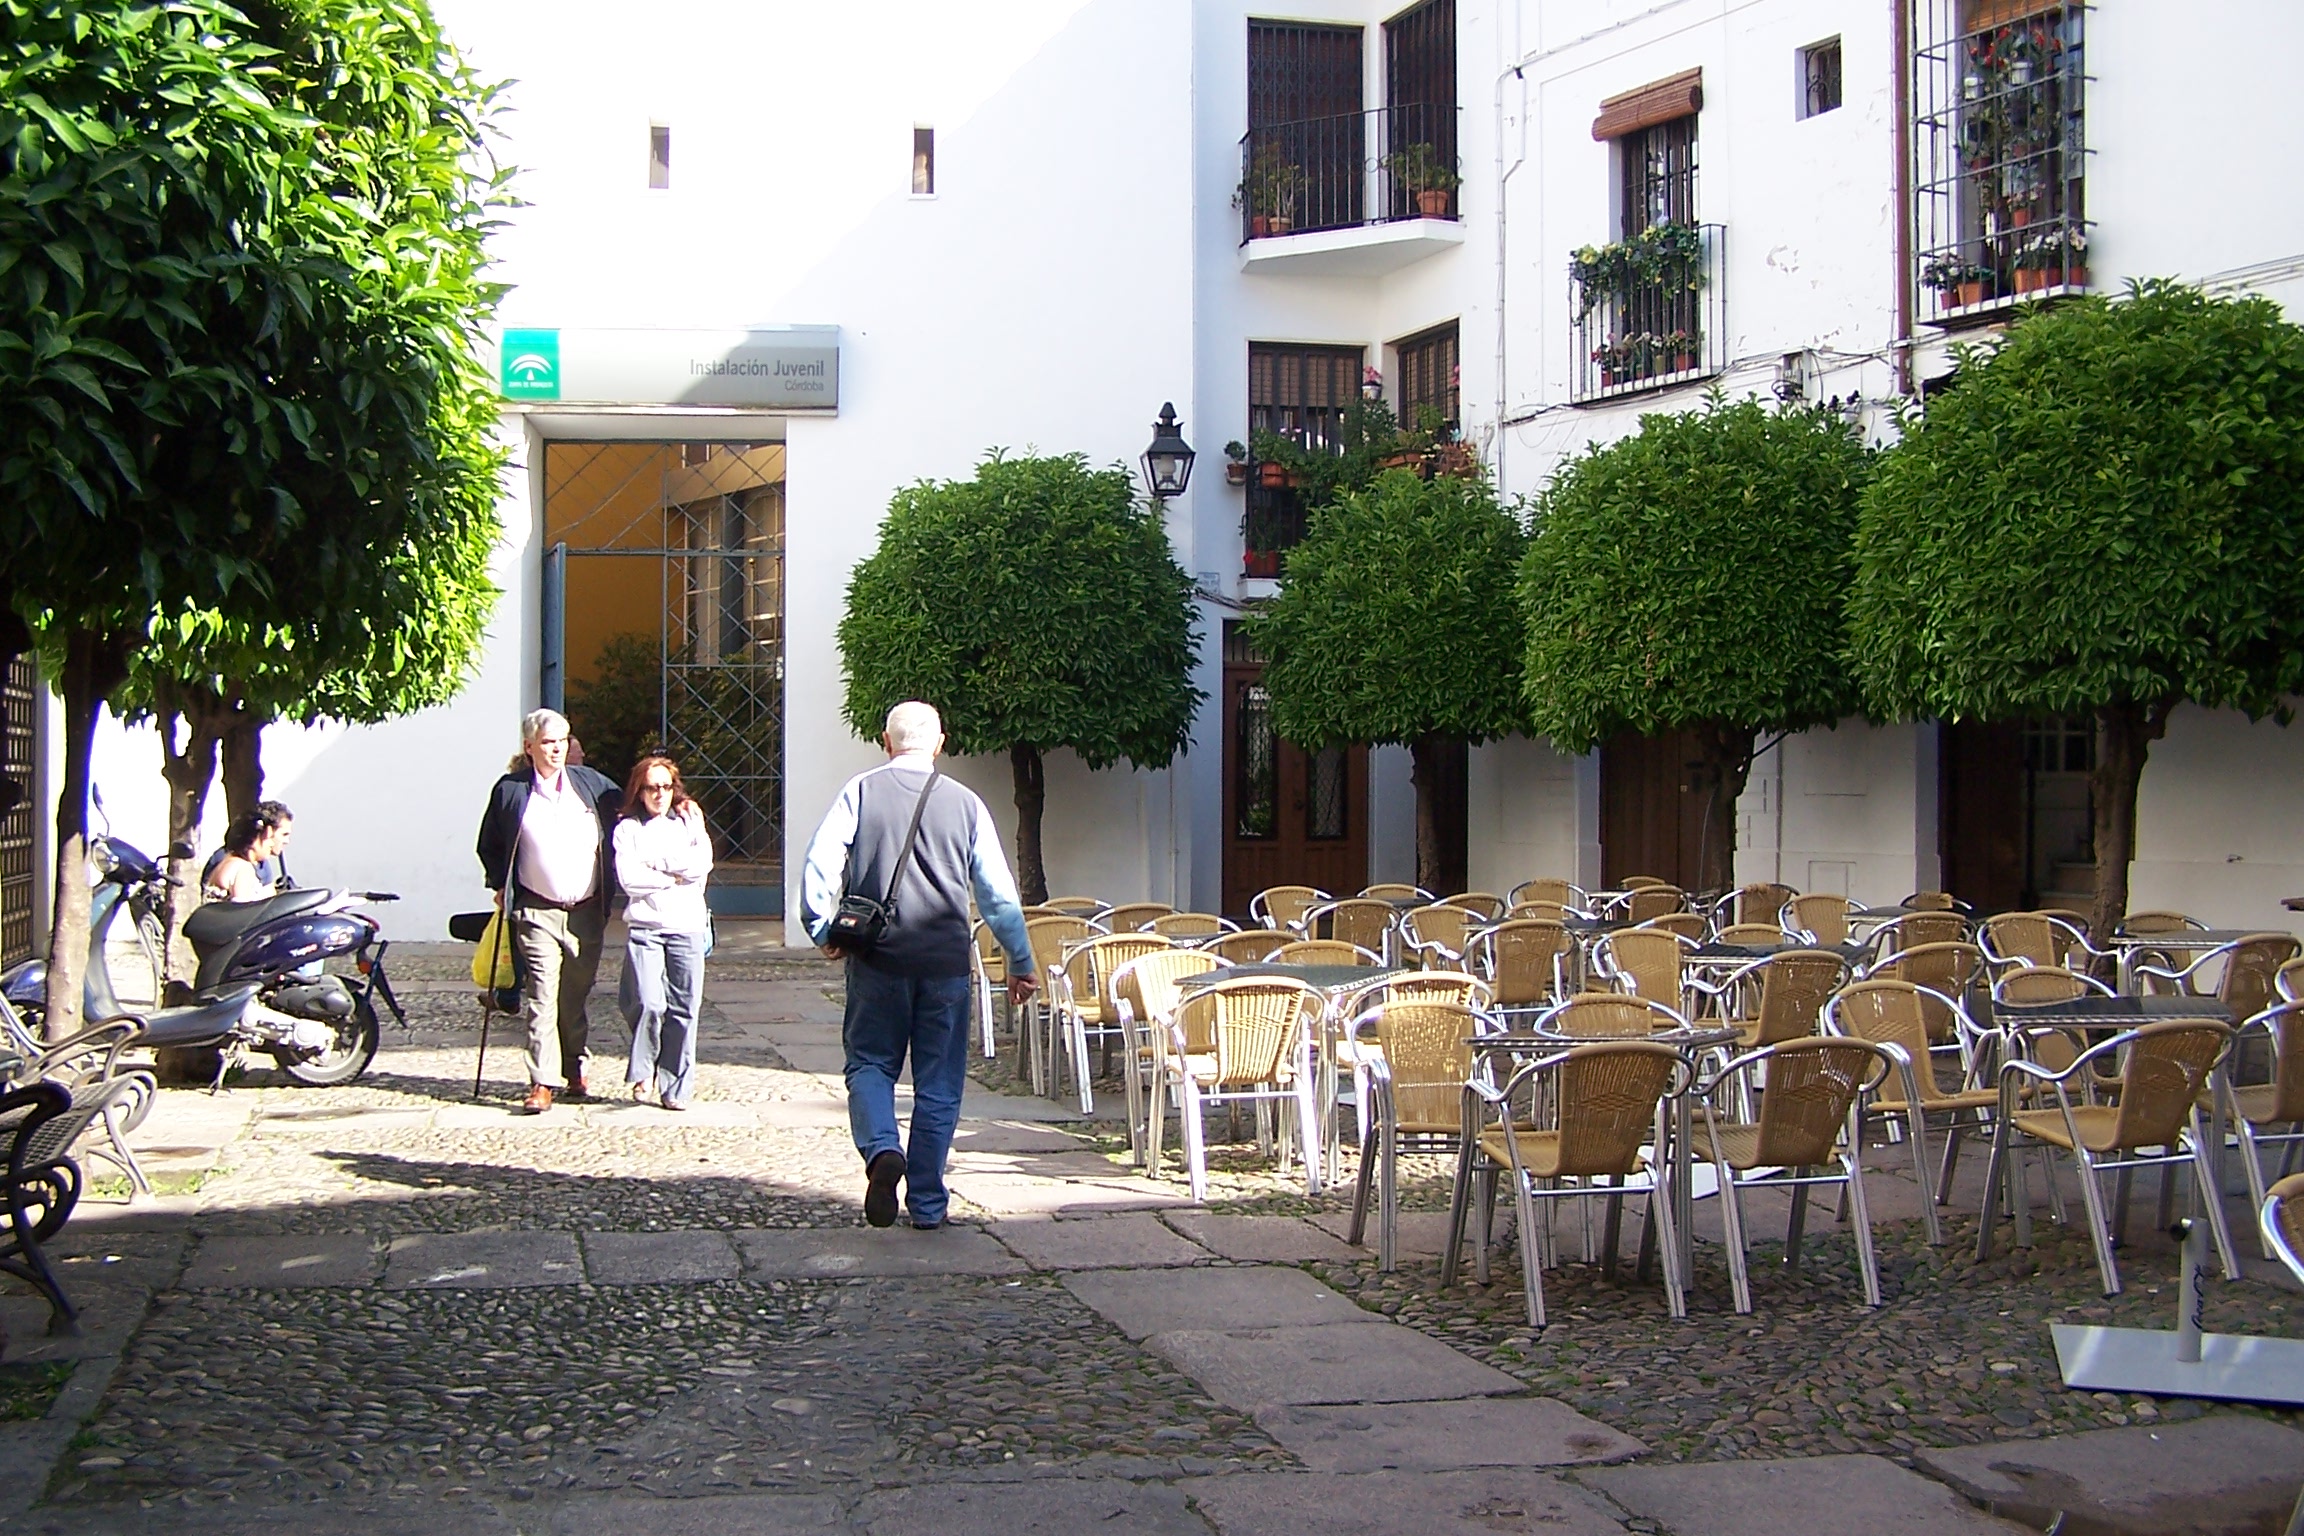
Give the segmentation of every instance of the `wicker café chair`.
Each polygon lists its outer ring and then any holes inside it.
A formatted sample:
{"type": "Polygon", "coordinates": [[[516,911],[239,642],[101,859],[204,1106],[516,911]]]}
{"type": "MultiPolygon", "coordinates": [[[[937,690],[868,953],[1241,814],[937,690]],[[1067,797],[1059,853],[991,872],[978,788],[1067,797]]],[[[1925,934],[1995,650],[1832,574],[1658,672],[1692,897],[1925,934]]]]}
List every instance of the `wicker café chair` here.
{"type": "Polygon", "coordinates": [[[1346,1240],[1356,1247],[1364,1244],[1371,1196],[1377,1210],[1379,1268],[1390,1273],[1396,1264],[1398,1196],[1397,1165],[1401,1152],[1455,1155],[1461,1142],[1464,1086],[1471,1073],[1473,1036],[1492,1031],[1496,1025],[1466,1002],[1424,998],[1384,1001],[1354,1017],[1347,1033],[1368,1117],[1364,1120],[1352,1218],[1346,1240]]]}
{"type": "MultiPolygon", "coordinates": [[[[1296,1108],[1298,1143],[1303,1151],[1308,1193],[1318,1194],[1320,1161],[1311,1044],[1327,1003],[1322,992],[1291,979],[1275,977],[1226,978],[1193,991],[1182,999],[1170,1024],[1171,1049],[1162,1057],[1167,1086],[1181,1099],[1183,1138],[1192,1198],[1197,1203],[1207,1198],[1203,1114],[1208,1105],[1246,1101],[1264,1103],[1292,1102],[1296,1108]]],[[[1277,1138],[1281,1166],[1286,1167],[1287,1139],[1277,1138]]]]}
{"type": "Polygon", "coordinates": [[[1402,946],[1417,964],[1427,968],[1456,969],[1464,963],[1469,933],[1476,919],[1475,914],[1463,908],[1445,904],[1435,904],[1410,910],[1398,918],[1398,936],[1402,946]]]}
{"type": "MultiPolygon", "coordinates": [[[[1668,1181],[1651,1171],[1646,1149],[1664,1145],[1663,1114],[1668,1097],[1687,1088],[1689,1068],[1671,1045],[1621,1040],[1578,1045],[1522,1064],[1500,1088],[1471,1079],[1464,1090],[1469,1116],[1477,1115],[1477,1135],[1460,1151],[1452,1198],[1443,1284],[1451,1283],[1468,1215],[1474,1225],[1476,1278],[1486,1283],[1488,1210],[1498,1176],[1509,1173],[1513,1187],[1527,1314],[1532,1327],[1547,1324],[1542,1275],[1551,1247],[1549,1225],[1538,1228],[1535,1204],[1622,1190],[1627,1179],[1644,1179],[1650,1226],[1668,1253],[1675,1251],[1668,1181]],[[1475,1215],[1469,1209],[1476,1185],[1483,1209],[1475,1215]],[[1525,1114],[1514,1113],[1515,1100],[1530,1106],[1525,1114]]],[[[1670,1315],[1685,1317],[1685,1299],[1676,1262],[1663,1264],[1670,1315]]],[[[1615,1223],[1611,1219],[1608,1246],[1613,1257],[1615,1223]]]]}
{"type": "Polygon", "coordinates": [[[1819,949],[1782,950],[1741,967],[1715,983],[1690,983],[1694,991],[1720,999],[1723,1018],[1739,1028],[1739,1046],[1746,1051],[1816,1034],[1823,1004],[1849,980],[1849,966],[1838,953],[1819,949]]]}
{"type": "Polygon", "coordinates": [[[1515,902],[1507,909],[1504,920],[1541,919],[1563,924],[1567,919],[1580,915],[1575,909],[1563,904],[1546,900],[1530,899],[1515,902]]]}
{"type": "Polygon", "coordinates": [[[1964,905],[1949,893],[1939,890],[1920,890],[1908,895],[1898,904],[1912,910],[1937,911],[1965,911],[1964,905]]]}
{"type": "Polygon", "coordinates": [[[1053,1004],[1070,1055],[1081,1114],[1093,1114],[1093,1068],[1090,1061],[1090,1040],[1125,1043],[1127,1032],[1119,1019],[1117,1006],[1109,988],[1110,978],[1119,968],[1143,956],[1172,947],[1172,941],[1155,934],[1126,932],[1098,936],[1077,948],[1053,976],[1056,995],[1053,1004]]]}
{"type": "Polygon", "coordinates": [[[1513,1016],[1548,1007],[1567,993],[1576,954],[1575,943],[1557,920],[1513,918],[1482,931],[1475,939],[1471,956],[1474,972],[1486,978],[1492,990],[1492,1008],[1500,1015],[1513,1016]]]}
{"type": "Polygon", "coordinates": [[[1666,930],[1700,944],[1708,935],[1710,925],[1702,914],[1690,911],[1666,913],[1640,922],[1637,927],[1666,930]]]}
{"type": "Polygon", "coordinates": [[[1294,940],[1281,946],[1268,957],[1268,963],[1295,966],[1382,966],[1383,958],[1374,952],[1343,940],[1329,939],[1294,940]]]}
{"type": "Polygon", "coordinates": [[[1970,941],[1969,924],[1960,913],[1948,911],[1910,912],[1880,924],[1865,940],[1873,956],[1877,957],[1939,943],[1965,943],[1970,941]]]}
{"type": "MultiPolygon", "coordinates": [[[[2228,1279],[2238,1279],[2239,1269],[2208,1158],[2199,1105],[2232,1042],[2234,1030],[2215,1022],[2176,1021],[2144,1025],[2095,1044],[2058,1070],[2020,1057],[2000,1064],[2001,1101],[1976,1252],[1979,1261],[1989,1258],[2001,1191],[2001,1169],[2020,1167],[2007,1160],[2013,1136],[2026,1136],[2073,1157],[2106,1296],[2121,1292],[2100,1176],[2109,1170],[2127,1174],[2137,1167],[2184,1167],[2191,1172],[2196,1206],[2204,1208],[2228,1279]],[[2119,1063],[2117,1105],[2074,1103],[2069,1084],[2090,1079],[2101,1064],[2119,1063]],[[2054,1107],[2017,1108],[2021,1083],[2053,1093],[2054,1107]]],[[[2017,1171],[2011,1196],[2019,1247],[2030,1245],[2030,1209],[2017,1171]]]]}
{"type": "Polygon", "coordinates": [[[1923,988],[1923,1006],[1928,1018],[1931,1043],[1942,1044],[1953,1040],[1958,1026],[1954,1009],[1938,999],[1965,1001],[1983,974],[1983,955],[1980,947],[1964,942],[1931,942],[1883,955],[1866,970],[1867,979],[1901,980],[1923,988]]]}
{"type": "Polygon", "coordinates": [[[1670,887],[1672,883],[1656,876],[1634,874],[1622,877],[1618,884],[1620,890],[1627,891],[1647,888],[1670,887]]]}
{"type": "Polygon", "coordinates": [[[1850,915],[1855,905],[1845,896],[1825,892],[1792,897],[1781,910],[1779,920],[1785,934],[1802,942],[1824,946],[1836,946],[1849,942],[1850,915]]]}
{"type": "MultiPolygon", "coordinates": [[[[2267,1082],[2240,1084],[2229,1081],[2235,1074],[2228,1068],[2226,1089],[2231,1120],[2237,1131],[2253,1203],[2260,1208],[2268,1197],[2262,1150],[2269,1145],[2283,1146],[2283,1174],[2299,1143],[2304,1143],[2304,1003],[2286,1000],[2248,1019],[2236,1034],[2231,1060],[2238,1061],[2244,1043],[2259,1033],[2269,1038],[2272,1060],[2267,1082]]],[[[2267,1244],[2265,1258],[2278,1257],[2267,1244]]]]}
{"type": "Polygon", "coordinates": [[[1534,1032],[1572,1040],[1635,1039],[1688,1028],[1687,1017],[1661,1001],[1631,993],[1590,992],[1574,994],[1538,1018],[1532,1026],[1534,1032]]]}
{"type": "Polygon", "coordinates": [[[1169,1038],[1168,1030],[1182,997],[1182,979],[1226,967],[1224,961],[1202,949],[1175,947],[1151,951],[1116,967],[1108,984],[1118,1023],[1126,1037],[1125,1060],[1131,1155],[1140,1166],[1157,1167],[1166,1115],[1162,1055],[1169,1038]]]}
{"type": "Polygon", "coordinates": [[[1428,904],[1438,900],[1432,893],[1412,884],[1393,882],[1370,884],[1358,893],[1359,897],[1392,901],[1414,900],[1428,904]]]}
{"type": "Polygon", "coordinates": [[[1587,894],[1570,880],[1552,877],[1539,877],[1521,882],[1510,889],[1507,899],[1509,907],[1532,901],[1550,902],[1575,911],[1583,911],[1588,901],[1587,894]]]}
{"type": "Polygon", "coordinates": [[[2299,957],[2300,943],[2290,934],[2260,931],[2206,952],[2181,967],[2160,967],[2141,961],[2132,970],[2140,980],[2167,982],[2183,992],[2195,991],[2201,972],[2220,961],[2221,969],[2214,995],[2225,1004],[2233,1020],[2244,1021],[2269,1008],[2275,997],[2274,979],[2281,968],[2299,957]]]}
{"type": "Polygon", "coordinates": [[[2075,953],[2095,958],[2101,954],[2090,946],[2082,932],[2063,919],[2046,912],[2014,912],[1997,914],[1984,920],[1977,935],[1987,966],[1995,976],[2006,970],[2021,967],[2064,967],[2075,953]]]}
{"type": "Polygon", "coordinates": [[[1006,955],[987,924],[979,919],[973,924],[972,935],[971,977],[975,993],[976,1009],[982,1033],[982,1053],[987,1059],[997,1055],[993,1009],[1008,979],[1006,955]]]}
{"type": "Polygon", "coordinates": [[[1595,947],[1595,965],[1601,976],[1617,987],[1660,1002],[1678,1011],[1686,1013],[1687,985],[1683,957],[1697,945],[1683,937],[1662,929],[1628,928],[1605,935],[1595,947]]]}
{"type": "Polygon", "coordinates": [[[1889,979],[1856,981],[1833,996],[1826,1004],[1822,1020],[1825,1033],[1865,1040],[1890,1050],[1897,1069],[1864,1101],[1863,1114],[1906,1124],[1916,1179],[1922,1193],[1928,1240],[1934,1246],[1944,1241],[1936,1207],[1945,1203],[1957,1160],[1960,1137],[1967,1129],[1988,1129],[2000,1098],[1996,1088],[1975,1086],[1976,1063],[1983,1058],[1976,1031],[1955,999],[1939,994],[1934,999],[1963,1024],[1957,1043],[1948,1047],[1936,1045],[1929,1024],[1926,989],[1906,981],[1889,979]],[[1940,1174],[1931,1177],[1926,1149],[1927,1118],[1932,1115],[1944,1117],[1946,1136],[1940,1174]],[[1938,1068],[1938,1055],[1950,1056],[1958,1088],[1942,1088],[1938,1068]]]}
{"type": "Polygon", "coordinates": [[[1066,947],[1084,943],[1104,931],[1085,918],[1069,915],[1027,917],[1026,930],[1037,973],[1047,985],[1019,1020],[1020,1054],[1034,1093],[1045,1095],[1053,1092],[1056,1073],[1055,1032],[1056,981],[1064,966],[1066,947]]]}
{"type": "Polygon", "coordinates": [[[1742,1195],[1749,1188],[1790,1185],[1793,1194],[1784,1256],[1787,1269],[1797,1268],[1810,1187],[1839,1184],[1852,1214],[1866,1305],[1878,1308],[1881,1296],[1862,1174],[1861,1102],[1864,1094],[1878,1087],[1895,1070],[1895,1058],[1884,1047],[1852,1037],[1784,1039],[1728,1060],[1693,1091],[1707,1099],[1759,1100],[1758,1115],[1733,1123],[1707,1110],[1696,1136],[1696,1150],[1710,1157],[1718,1177],[1736,1312],[1748,1315],[1752,1307],[1742,1195]],[[1722,1092],[1733,1079],[1741,1092],[1722,1092]]]}
{"type": "Polygon", "coordinates": [[[1300,941],[1298,936],[1289,932],[1272,929],[1247,929],[1222,934],[1195,947],[1233,964],[1259,963],[1270,959],[1275,952],[1291,943],[1300,941]]]}
{"type": "Polygon", "coordinates": [[[1088,918],[1101,918],[1108,909],[1108,904],[1097,898],[1082,896],[1049,897],[1042,905],[1064,914],[1088,918]]]}
{"type": "Polygon", "coordinates": [[[1467,891],[1443,898],[1439,904],[1458,907],[1470,912],[1483,921],[1492,922],[1500,919],[1508,905],[1503,898],[1486,891],[1467,891]]]}
{"type": "Polygon", "coordinates": [[[2275,974],[2275,992],[2282,1001],[2304,1000],[2304,959],[2288,961],[2275,974]]]}
{"type": "Polygon", "coordinates": [[[1799,894],[1790,887],[1774,882],[1756,882],[1747,884],[1722,897],[1713,904],[1712,917],[1715,928],[1735,924],[1766,924],[1773,928],[1784,905],[1799,894]]]}
{"type": "Polygon", "coordinates": [[[1658,884],[1632,888],[1622,899],[1621,912],[1626,920],[1638,924],[1673,913],[1688,910],[1687,894],[1674,886],[1658,884]]]}
{"type": "Polygon", "coordinates": [[[1171,912],[1157,917],[1144,926],[1145,930],[1185,943],[1196,943],[1238,930],[1235,925],[1215,914],[1192,912],[1171,912]]]}
{"type": "Polygon", "coordinates": [[[1108,931],[1115,933],[1146,931],[1154,919],[1174,913],[1173,904],[1147,901],[1119,904],[1102,913],[1102,920],[1108,931]]]}
{"type": "Polygon", "coordinates": [[[1347,898],[1312,909],[1306,917],[1306,936],[1313,936],[1324,923],[1327,937],[1356,945],[1387,958],[1391,957],[1397,912],[1389,902],[1367,898],[1347,898]]]}
{"type": "Polygon", "coordinates": [[[1371,1102],[1364,1055],[1371,1047],[1353,1037],[1350,1022],[1371,1008],[1397,1002],[1445,1003],[1486,1013],[1492,996],[1487,981],[1466,972],[1434,970],[1396,973],[1373,980],[1360,989],[1337,998],[1327,1016],[1329,1026],[1322,1042],[1321,1106],[1331,1166],[1340,1166],[1340,1132],[1334,1111],[1341,1107],[1343,1073],[1349,1069],[1359,1144],[1365,1150],[1369,1146],[1371,1102]]]}
{"type": "Polygon", "coordinates": [[[1249,916],[1263,928],[1288,931],[1300,937],[1310,934],[1304,918],[1311,908],[1332,899],[1328,892],[1306,885],[1282,885],[1268,888],[1252,897],[1249,904],[1249,916]]]}
{"type": "Polygon", "coordinates": [[[1721,928],[1712,936],[1721,944],[1779,947],[1785,943],[1785,936],[1780,926],[1772,921],[1764,923],[1736,923],[1721,928]]]}
{"type": "Polygon", "coordinates": [[[2122,932],[2130,936],[2143,937],[2180,934],[2207,930],[2207,924],[2184,913],[2168,910],[2148,910],[2128,913],[2120,924],[2122,932]]]}

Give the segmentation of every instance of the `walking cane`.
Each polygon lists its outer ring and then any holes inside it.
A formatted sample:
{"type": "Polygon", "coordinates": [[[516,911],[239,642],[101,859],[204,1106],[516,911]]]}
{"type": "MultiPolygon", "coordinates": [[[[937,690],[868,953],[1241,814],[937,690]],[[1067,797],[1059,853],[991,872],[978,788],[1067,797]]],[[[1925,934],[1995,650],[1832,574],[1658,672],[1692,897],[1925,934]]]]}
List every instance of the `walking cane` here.
{"type": "Polygon", "coordinates": [[[499,992],[496,981],[504,950],[505,931],[508,925],[503,912],[495,915],[494,927],[495,939],[487,969],[488,983],[482,994],[482,1027],[472,1096],[476,1101],[482,1096],[485,1060],[491,1022],[499,999],[499,992]]]}

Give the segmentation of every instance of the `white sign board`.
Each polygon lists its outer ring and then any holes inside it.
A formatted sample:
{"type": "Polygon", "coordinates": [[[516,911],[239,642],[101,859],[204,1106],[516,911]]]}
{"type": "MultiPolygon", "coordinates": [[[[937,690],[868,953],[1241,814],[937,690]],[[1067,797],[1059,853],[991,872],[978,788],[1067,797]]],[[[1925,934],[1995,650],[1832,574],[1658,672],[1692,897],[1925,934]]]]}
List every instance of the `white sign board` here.
{"type": "Polygon", "coordinates": [[[500,338],[496,370],[501,395],[512,402],[607,405],[681,405],[833,411],[838,406],[838,327],[797,326],[768,329],[718,330],[573,328],[506,328],[500,338]]]}

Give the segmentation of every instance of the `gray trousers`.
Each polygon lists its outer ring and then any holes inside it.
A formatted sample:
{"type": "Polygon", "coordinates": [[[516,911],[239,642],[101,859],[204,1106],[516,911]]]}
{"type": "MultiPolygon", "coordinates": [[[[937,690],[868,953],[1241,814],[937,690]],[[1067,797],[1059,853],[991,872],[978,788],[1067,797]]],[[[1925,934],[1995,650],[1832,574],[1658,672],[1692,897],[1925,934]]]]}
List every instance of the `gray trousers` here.
{"type": "Polygon", "coordinates": [[[636,929],[629,933],[619,1001],[633,1035],[626,1075],[628,1085],[651,1085],[665,1102],[683,1105],[691,1095],[704,976],[705,934],[636,929]]]}
{"type": "Polygon", "coordinates": [[[518,909],[513,924],[513,942],[524,973],[522,1014],[527,1034],[526,1064],[531,1083],[556,1090],[567,1087],[569,1069],[581,1076],[588,1034],[586,1007],[601,957],[606,916],[603,902],[593,901],[573,910],[534,907],[518,909]]]}

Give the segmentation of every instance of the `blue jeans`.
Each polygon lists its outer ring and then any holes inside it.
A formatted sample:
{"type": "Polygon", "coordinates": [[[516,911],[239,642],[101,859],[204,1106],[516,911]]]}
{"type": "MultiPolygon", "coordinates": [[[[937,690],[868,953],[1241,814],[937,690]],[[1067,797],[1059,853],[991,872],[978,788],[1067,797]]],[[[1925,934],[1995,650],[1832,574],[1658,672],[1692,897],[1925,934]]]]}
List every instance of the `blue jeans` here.
{"type": "Polygon", "coordinates": [[[843,1041],[852,1138],[866,1163],[887,1150],[906,1154],[906,1205],[916,1225],[941,1223],[948,1209],[943,1170],[957,1123],[966,1078],[972,986],[969,976],[919,978],[889,975],[851,959],[847,962],[843,1041]],[[914,1097],[908,1149],[898,1134],[894,1088],[910,1052],[914,1097]]]}
{"type": "Polygon", "coordinates": [[[695,1060],[706,935],[643,929],[630,932],[619,1002],[633,1034],[625,1081],[632,1084],[653,1084],[662,1100],[681,1105],[690,1097],[695,1060]]]}

